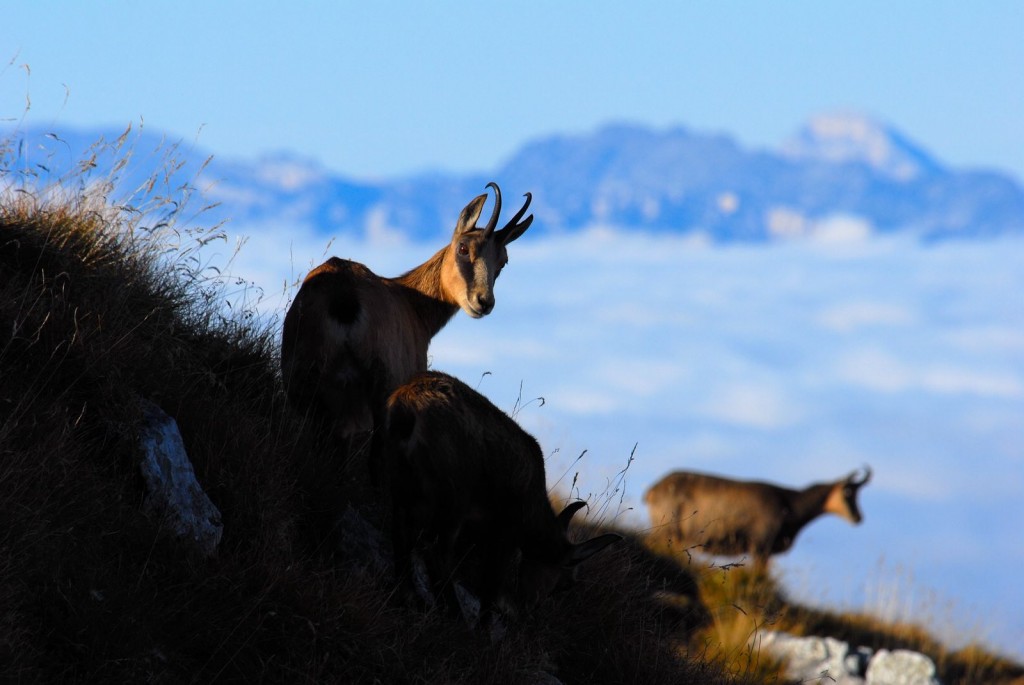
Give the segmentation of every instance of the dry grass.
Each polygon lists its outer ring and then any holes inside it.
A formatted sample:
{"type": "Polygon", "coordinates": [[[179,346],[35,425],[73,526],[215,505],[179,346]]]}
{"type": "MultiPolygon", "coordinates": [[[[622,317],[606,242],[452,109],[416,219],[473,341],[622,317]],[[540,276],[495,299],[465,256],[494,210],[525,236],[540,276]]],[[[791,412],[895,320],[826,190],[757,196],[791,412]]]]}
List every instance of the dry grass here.
{"type": "Polygon", "coordinates": [[[690,656],[702,656],[718,663],[725,672],[747,676],[764,683],[782,682],[784,670],[782,666],[761,650],[755,636],[759,629],[778,630],[802,636],[830,636],[854,645],[878,649],[907,649],[923,653],[935,661],[938,678],[945,685],[1009,685],[1024,682],[1024,665],[996,655],[977,644],[961,649],[950,649],[919,624],[908,622],[891,622],[863,613],[815,608],[790,601],[770,572],[759,571],[740,565],[721,567],[706,559],[688,554],[686,550],[666,550],[663,541],[653,539],[650,543],[676,558],[679,563],[692,569],[699,583],[700,595],[713,619],[706,628],[693,634],[690,646],[690,656]]]}

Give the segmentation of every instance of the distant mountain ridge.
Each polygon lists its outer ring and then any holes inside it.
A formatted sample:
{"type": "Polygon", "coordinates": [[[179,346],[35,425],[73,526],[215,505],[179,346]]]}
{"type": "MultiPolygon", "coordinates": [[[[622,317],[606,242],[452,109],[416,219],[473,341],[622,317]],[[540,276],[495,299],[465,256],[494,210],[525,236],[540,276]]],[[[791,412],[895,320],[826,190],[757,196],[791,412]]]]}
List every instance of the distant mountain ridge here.
{"type": "MultiPolygon", "coordinates": [[[[865,233],[912,232],[924,239],[969,238],[1024,232],[1024,188],[1011,176],[994,171],[948,169],[903,133],[857,112],[817,115],[778,150],[746,150],[728,136],[699,133],[680,127],[658,129],[632,124],[611,124],[584,135],[555,135],[529,142],[497,169],[485,174],[425,174],[374,182],[361,181],[327,169],[317,162],[282,153],[253,160],[209,158],[203,150],[178,144],[181,166],[169,175],[169,189],[189,181],[203,191],[205,201],[221,203],[207,216],[245,226],[253,223],[311,227],[318,233],[367,235],[381,230],[429,240],[449,232],[460,209],[492,179],[500,183],[510,204],[524,191],[533,192],[536,219],[546,232],[569,232],[600,225],[649,232],[701,235],[714,242],[767,241],[817,235],[839,222],[865,233]]],[[[120,136],[97,131],[27,131],[7,138],[19,166],[42,176],[53,175],[75,162],[101,134],[109,141],[120,136]]],[[[119,172],[119,185],[134,188],[160,167],[163,136],[147,132],[133,135],[134,156],[127,168],[119,172]]],[[[114,165],[115,157],[99,155],[93,173],[100,174],[114,165]]]]}

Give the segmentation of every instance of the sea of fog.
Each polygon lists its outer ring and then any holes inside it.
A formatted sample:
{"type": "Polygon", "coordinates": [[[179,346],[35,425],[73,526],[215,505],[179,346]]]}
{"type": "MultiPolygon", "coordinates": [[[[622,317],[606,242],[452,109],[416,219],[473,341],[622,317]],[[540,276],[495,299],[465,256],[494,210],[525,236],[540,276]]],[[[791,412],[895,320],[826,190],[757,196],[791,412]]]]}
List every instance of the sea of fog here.
{"type": "MultiPolygon", "coordinates": [[[[510,247],[510,262],[496,284],[496,309],[482,321],[460,314],[433,340],[431,366],[453,373],[480,390],[538,438],[548,455],[549,483],[559,491],[590,499],[592,515],[641,529],[649,525],[641,497],[648,486],[673,469],[692,469],[795,486],[835,479],[867,463],[876,475],[860,494],[865,521],[857,528],[835,517],[824,517],[805,528],[792,551],[777,558],[775,569],[792,597],[819,605],[866,610],[884,618],[915,620],[956,645],[976,639],[1019,658],[1024,657],[1024,515],[1020,506],[1024,483],[1024,239],[922,245],[907,238],[867,238],[836,243],[806,242],[718,247],[687,239],[630,235],[604,230],[548,238],[535,228],[510,247]]],[[[440,245],[413,245],[387,234],[362,242],[334,242],[302,230],[247,226],[233,229],[248,236],[231,269],[264,287],[263,312],[280,314],[294,290],[286,287],[330,254],[362,261],[379,274],[395,276],[426,259],[440,245]]]]}

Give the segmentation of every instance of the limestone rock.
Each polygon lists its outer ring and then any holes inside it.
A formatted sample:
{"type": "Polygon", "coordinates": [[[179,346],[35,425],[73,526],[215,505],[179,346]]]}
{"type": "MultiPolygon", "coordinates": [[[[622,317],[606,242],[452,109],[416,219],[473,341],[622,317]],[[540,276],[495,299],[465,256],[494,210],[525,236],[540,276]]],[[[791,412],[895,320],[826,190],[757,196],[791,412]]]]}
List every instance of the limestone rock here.
{"type": "Polygon", "coordinates": [[[875,652],[866,647],[851,648],[847,643],[830,637],[796,637],[783,632],[761,631],[756,637],[761,647],[786,665],[786,677],[804,683],[834,683],[838,685],[940,685],[934,663],[926,655],[906,650],[879,650],[875,652]]]}
{"type": "Polygon", "coordinates": [[[191,541],[199,551],[208,556],[214,553],[223,533],[221,514],[198,483],[175,420],[154,403],[142,398],[143,423],[139,439],[142,455],[140,467],[148,491],[143,503],[146,511],[157,516],[179,537],[191,541]]]}
{"type": "Polygon", "coordinates": [[[935,666],[931,659],[919,653],[907,650],[888,650],[882,649],[877,651],[871,659],[867,669],[867,681],[869,685],[938,685],[935,666]]]}
{"type": "Polygon", "coordinates": [[[806,683],[836,683],[840,685],[861,685],[864,681],[857,672],[851,672],[847,670],[848,645],[844,642],[828,637],[798,637],[780,632],[763,632],[761,646],[786,664],[786,677],[806,683]]]}
{"type": "Polygon", "coordinates": [[[394,573],[394,564],[390,544],[382,533],[351,505],[347,505],[344,511],[338,520],[339,544],[343,558],[378,575],[390,575],[394,573]]]}

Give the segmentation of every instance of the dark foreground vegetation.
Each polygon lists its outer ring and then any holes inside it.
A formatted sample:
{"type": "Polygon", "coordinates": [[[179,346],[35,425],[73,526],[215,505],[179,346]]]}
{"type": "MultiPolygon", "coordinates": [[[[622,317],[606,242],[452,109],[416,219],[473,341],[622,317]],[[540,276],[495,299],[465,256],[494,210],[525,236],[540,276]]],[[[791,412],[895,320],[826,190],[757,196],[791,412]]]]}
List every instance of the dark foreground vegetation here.
{"type": "Polygon", "coordinates": [[[374,492],[331,444],[287,409],[276,368],[277,327],[238,307],[229,278],[207,277],[188,245],[203,242],[211,234],[190,235],[175,226],[176,212],[138,211],[101,200],[26,192],[7,184],[0,206],[0,679],[6,682],[534,683],[552,676],[565,683],[780,683],[778,666],[750,646],[750,636],[760,627],[833,635],[875,647],[911,647],[935,658],[943,682],[1009,682],[1024,675],[1022,668],[976,649],[950,653],[917,628],[874,625],[868,618],[833,615],[788,604],[770,577],[736,569],[707,569],[655,551],[633,536],[582,566],[580,584],[513,622],[500,640],[443,612],[410,607],[400,600],[393,579],[343,543],[334,523],[349,507],[378,528],[384,525],[374,492]],[[175,536],[144,507],[145,486],[137,465],[143,399],[154,402],[176,419],[200,483],[223,515],[224,534],[215,556],[205,557],[175,536]]]}
{"type": "Polygon", "coordinates": [[[679,614],[656,603],[647,584],[643,547],[624,545],[585,571],[577,588],[546,603],[496,641],[444,613],[404,606],[392,578],[344,551],[331,533],[336,515],[352,504],[372,523],[381,524],[372,494],[337,452],[286,408],[276,363],[277,327],[225,306],[232,283],[203,275],[192,253],[170,250],[173,240],[188,245],[205,237],[186,235],[157,210],[143,213],[81,197],[54,197],[8,189],[0,207],[0,611],[0,680],[27,682],[172,682],[519,683],[552,674],[566,682],[627,683],[729,682],[712,666],[683,658],[679,614]],[[144,512],[145,486],[138,467],[142,397],[154,402],[176,419],[200,483],[223,515],[224,534],[214,558],[205,558],[144,512]]]}

